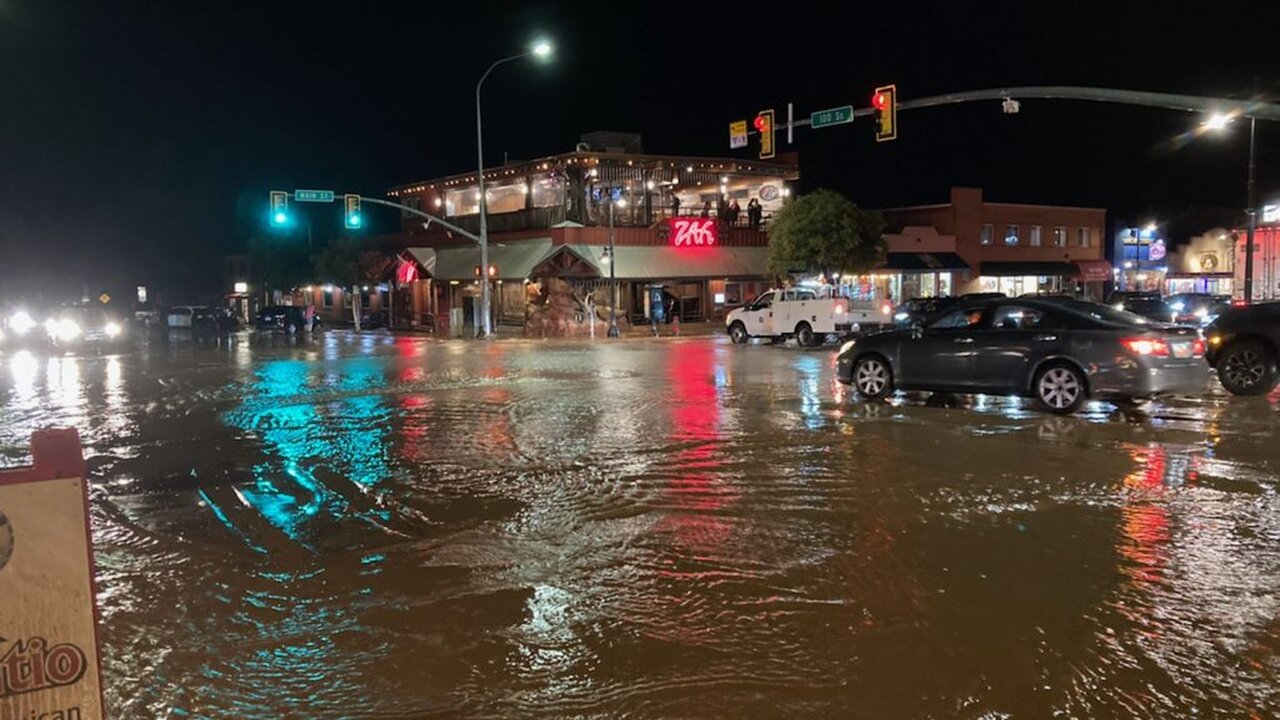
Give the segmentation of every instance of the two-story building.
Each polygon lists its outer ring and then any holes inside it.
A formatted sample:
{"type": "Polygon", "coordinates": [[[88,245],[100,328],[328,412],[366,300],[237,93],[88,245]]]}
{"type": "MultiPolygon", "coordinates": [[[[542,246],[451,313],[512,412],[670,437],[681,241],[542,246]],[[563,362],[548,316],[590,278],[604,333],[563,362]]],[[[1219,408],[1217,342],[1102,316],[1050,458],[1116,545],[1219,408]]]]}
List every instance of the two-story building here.
{"type": "MultiPolygon", "coordinates": [[[[934,259],[938,266],[919,269],[913,274],[909,268],[896,269],[897,275],[932,274],[932,279],[916,280],[913,286],[922,293],[930,287],[945,295],[943,277],[956,295],[971,292],[1002,292],[1011,297],[1024,294],[1070,292],[1101,301],[1105,283],[1112,280],[1112,268],[1104,258],[1105,209],[991,202],[984,199],[981,188],[953,187],[949,203],[885,209],[886,233],[904,243],[912,236],[921,236],[921,228],[933,228],[936,236],[950,239],[962,268],[949,257],[934,259]]],[[[905,287],[893,296],[901,300],[909,296],[905,287]]],[[[932,245],[937,246],[938,240],[930,236],[932,245]]]]}
{"type": "MultiPolygon", "coordinates": [[[[475,332],[483,272],[493,284],[492,316],[497,325],[524,325],[530,302],[549,278],[565,280],[579,298],[593,297],[597,305],[607,305],[611,271],[619,282],[618,312],[630,322],[645,323],[657,287],[669,313],[689,322],[712,319],[768,288],[766,228],[773,213],[781,207],[799,173],[794,155],[770,162],[724,158],[653,155],[640,152],[639,136],[596,132],[585,136],[575,151],[485,169],[490,267],[482,271],[478,245],[440,226],[405,212],[400,234],[375,240],[399,253],[398,292],[391,304],[410,311],[400,316],[415,325],[433,324],[456,335],[475,332]]],[[[479,190],[475,171],[396,186],[387,195],[401,204],[430,213],[475,234],[479,227],[479,190]]]]}

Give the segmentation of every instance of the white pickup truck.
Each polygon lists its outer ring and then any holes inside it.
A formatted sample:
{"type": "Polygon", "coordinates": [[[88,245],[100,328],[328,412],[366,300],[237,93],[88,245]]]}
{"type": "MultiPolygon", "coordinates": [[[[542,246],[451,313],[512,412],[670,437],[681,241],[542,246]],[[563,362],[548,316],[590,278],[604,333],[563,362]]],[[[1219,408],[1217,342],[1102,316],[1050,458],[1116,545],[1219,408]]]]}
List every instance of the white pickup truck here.
{"type": "Polygon", "coordinates": [[[726,327],[732,342],[740,344],[759,337],[768,338],[775,343],[782,343],[793,336],[801,346],[820,346],[830,335],[843,336],[881,329],[892,325],[892,306],[842,297],[820,297],[816,291],[805,287],[767,291],[748,304],[732,311],[726,317],[726,327]]]}

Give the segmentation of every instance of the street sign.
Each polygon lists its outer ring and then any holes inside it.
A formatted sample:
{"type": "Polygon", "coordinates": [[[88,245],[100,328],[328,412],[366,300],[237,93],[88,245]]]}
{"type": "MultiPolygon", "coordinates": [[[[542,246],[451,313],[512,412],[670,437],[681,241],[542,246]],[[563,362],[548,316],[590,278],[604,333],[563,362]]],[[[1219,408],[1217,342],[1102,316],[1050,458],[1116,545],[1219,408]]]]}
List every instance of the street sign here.
{"type": "Polygon", "coordinates": [[[98,298],[102,304],[108,304],[112,298],[108,294],[104,292],[98,298]]]}
{"type": "Polygon", "coordinates": [[[729,126],[730,142],[730,149],[736,149],[748,146],[748,124],[746,120],[733,121],[729,126]]]}
{"type": "Polygon", "coordinates": [[[845,106],[818,111],[811,114],[811,127],[818,128],[849,123],[853,121],[853,108],[851,104],[845,106]]]}
{"type": "Polygon", "coordinates": [[[294,200],[300,202],[309,202],[330,203],[335,200],[335,193],[330,190],[317,190],[299,189],[294,191],[294,200]]]}

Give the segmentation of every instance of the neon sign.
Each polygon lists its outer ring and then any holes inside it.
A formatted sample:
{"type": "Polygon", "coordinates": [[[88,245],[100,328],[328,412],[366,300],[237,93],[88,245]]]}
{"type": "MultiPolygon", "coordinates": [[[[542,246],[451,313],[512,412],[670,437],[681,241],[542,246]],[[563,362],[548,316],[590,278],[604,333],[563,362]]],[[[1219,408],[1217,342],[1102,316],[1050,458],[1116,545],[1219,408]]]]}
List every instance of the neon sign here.
{"type": "Polygon", "coordinates": [[[668,219],[671,245],[675,247],[687,247],[714,246],[718,244],[718,229],[715,219],[707,218],[694,218],[679,217],[668,219]]]}

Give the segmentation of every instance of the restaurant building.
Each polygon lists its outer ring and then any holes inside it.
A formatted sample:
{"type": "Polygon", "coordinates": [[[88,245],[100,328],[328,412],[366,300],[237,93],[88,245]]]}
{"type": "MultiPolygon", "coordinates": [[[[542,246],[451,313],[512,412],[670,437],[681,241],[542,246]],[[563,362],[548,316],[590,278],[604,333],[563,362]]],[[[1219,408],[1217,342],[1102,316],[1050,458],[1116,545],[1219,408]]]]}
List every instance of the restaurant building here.
{"type": "Polygon", "coordinates": [[[988,202],[979,188],[952,187],[949,203],[884,209],[888,238],[920,235],[920,228],[932,228],[938,238],[951,238],[954,250],[934,261],[939,266],[920,269],[906,267],[894,268],[893,243],[888,268],[903,277],[901,292],[892,296],[896,299],[909,299],[913,292],[943,294],[943,276],[949,278],[952,295],[973,292],[1002,292],[1011,297],[1031,293],[1069,293],[1101,301],[1107,283],[1112,280],[1112,267],[1104,258],[1105,209],[988,202]],[[913,287],[906,278],[914,273],[919,279],[913,287]]]}
{"type": "Polygon", "coordinates": [[[1215,228],[1196,236],[1192,236],[1187,242],[1167,254],[1167,271],[1164,277],[1164,294],[1198,293],[1231,296],[1235,289],[1235,234],[1225,228],[1215,228]]]}
{"type": "MultiPolygon", "coordinates": [[[[440,226],[405,212],[400,234],[374,240],[398,255],[392,308],[402,308],[399,324],[435,327],[441,334],[473,334],[477,324],[482,271],[493,285],[492,319],[498,326],[523,326],[532,300],[549,279],[565,280],[576,297],[607,306],[611,267],[619,283],[619,311],[625,321],[644,324],[659,297],[667,314],[687,322],[716,319],[769,287],[766,228],[798,177],[796,156],[782,156],[777,162],[644,154],[637,134],[595,133],[584,136],[574,151],[485,169],[490,266],[483,272],[477,244],[440,226]],[[608,255],[611,234],[616,249],[608,255]]],[[[392,200],[442,218],[468,232],[479,233],[479,198],[476,172],[399,185],[388,192],[392,200]]]]}

